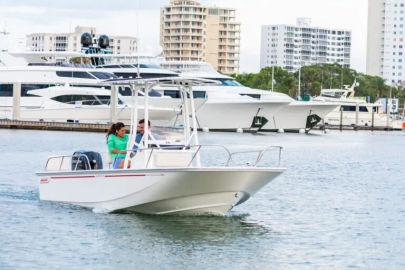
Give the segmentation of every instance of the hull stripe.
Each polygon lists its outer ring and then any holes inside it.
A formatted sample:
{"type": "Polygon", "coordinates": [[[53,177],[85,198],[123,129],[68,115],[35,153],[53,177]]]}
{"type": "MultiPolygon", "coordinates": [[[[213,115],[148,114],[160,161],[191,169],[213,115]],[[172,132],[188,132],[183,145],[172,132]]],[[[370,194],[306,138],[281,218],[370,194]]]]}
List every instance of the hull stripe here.
{"type": "MultiPolygon", "coordinates": [[[[155,176],[164,176],[164,174],[123,174],[118,174],[114,175],[104,175],[105,178],[109,178],[128,177],[136,177],[155,176]]],[[[93,179],[97,177],[94,175],[90,175],[92,176],[55,176],[50,178],[53,180],[74,179],[93,179]]],[[[102,176],[101,174],[100,176],[102,176]]],[[[44,180],[43,182],[45,182],[44,180]]]]}
{"type": "Polygon", "coordinates": [[[61,176],[51,177],[51,179],[76,179],[91,178],[95,178],[95,176],[93,175],[91,176],[61,176]]]}
{"type": "Polygon", "coordinates": [[[118,175],[105,175],[106,178],[123,177],[143,177],[147,175],[145,174],[120,174],[118,175]]]}

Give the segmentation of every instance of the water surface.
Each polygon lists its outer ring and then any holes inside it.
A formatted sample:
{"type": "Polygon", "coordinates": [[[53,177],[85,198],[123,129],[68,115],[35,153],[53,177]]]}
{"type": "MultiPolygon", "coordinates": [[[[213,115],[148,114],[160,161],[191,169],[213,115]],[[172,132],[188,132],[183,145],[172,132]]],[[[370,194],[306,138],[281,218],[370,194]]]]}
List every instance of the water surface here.
{"type": "Polygon", "coordinates": [[[405,132],[334,132],[327,134],[316,133],[312,135],[292,134],[258,134],[200,133],[201,142],[207,144],[226,144],[232,146],[244,144],[255,145],[274,144],[284,146],[283,164],[288,167],[287,171],[244,204],[237,207],[226,217],[163,217],[134,214],[97,214],[84,208],[38,201],[38,180],[33,172],[41,171],[49,155],[70,154],[75,150],[86,149],[105,151],[105,138],[103,134],[42,131],[0,130],[0,228],[0,269],[247,269],[345,269],[349,268],[366,269],[405,269],[405,132]]]}

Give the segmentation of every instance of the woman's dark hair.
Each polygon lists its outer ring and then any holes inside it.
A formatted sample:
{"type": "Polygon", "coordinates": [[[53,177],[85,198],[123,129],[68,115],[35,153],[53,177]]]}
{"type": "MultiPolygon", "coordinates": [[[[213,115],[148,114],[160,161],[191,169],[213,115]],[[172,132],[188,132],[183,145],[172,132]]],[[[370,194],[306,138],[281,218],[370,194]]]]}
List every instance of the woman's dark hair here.
{"type": "Polygon", "coordinates": [[[106,136],[108,141],[108,137],[112,134],[114,134],[115,135],[117,131],[118,131],[122,128],[126,126],[121,122],[117,122],[117,123],[111,125],[111,126],[108,131],[106,136]]]}

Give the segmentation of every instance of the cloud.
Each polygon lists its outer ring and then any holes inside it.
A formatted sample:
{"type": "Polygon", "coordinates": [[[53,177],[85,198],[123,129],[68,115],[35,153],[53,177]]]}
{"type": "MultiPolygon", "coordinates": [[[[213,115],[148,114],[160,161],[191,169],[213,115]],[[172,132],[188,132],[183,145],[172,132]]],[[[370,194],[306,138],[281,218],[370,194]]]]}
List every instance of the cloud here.
{"type": "MultiPolygon", "coordinates": [[[[90,1],[76,0],[1,0],[0,5],[0,27],[6,23],[8,30],[20,36],[34,32],[70,32],[77,25],[95,26],[98,32],[113,35],[130,35],[140,37],[140,50],[152,53],[157,53],[160,47],[159,43],[160,7],[168,5],[169,0],[154,0],[150,1],[140,0],[107,0],[90,1]]],[[[237,20],[241,22],[241,72],[248,72],[258,71],[260,59],[260,37],[261,25],[272,24],[295,24],[296,17],[312,17],[313,25],[334,28],[344,28],[352,30],[352,67],[361,71],[365,71],[367,20],[367,0],[278,0],[206,0],[200,2],[204,5],[231,7],[236,9],[237,20]]]]}

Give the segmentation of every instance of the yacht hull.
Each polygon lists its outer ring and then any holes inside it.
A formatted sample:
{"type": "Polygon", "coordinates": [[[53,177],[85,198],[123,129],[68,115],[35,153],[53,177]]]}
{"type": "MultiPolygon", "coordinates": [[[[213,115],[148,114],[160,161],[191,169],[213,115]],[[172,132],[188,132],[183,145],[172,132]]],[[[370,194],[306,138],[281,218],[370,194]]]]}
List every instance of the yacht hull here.
{"type": "Polygon", "coordinates": [[[308,116],[312,115],[316,115],[323,119],[326,115],[332,111],[338,106],[337,104],[320,102],[307,102],[295,101],[283,107],[273,115],[265,114],[266,117],[268,117],[269,121],[262,129],[262,131],[276,131],[281,129],[285,131],[289,131],[296,132],[302,129],[308,129],[307,124],[307,120],[308,116]]]}
{"type": "MultiPolygon", "coordinates": [[[[49,108],[20,108],[20,119],[27,121],[36,121],[59,122],[68,122],[91,123],[98,123],[102,124],[111,122],[111,111],[109,107],[105,106],[90,106],[86,107],[71,107],[49,108]]],[[[156,120],[169,121],[175,118],[177,114],[176,108],[151,108],[149,114],[150,120],[156,120]]],[[[118,122],[119,121],[129,125],[131,122],[131,110],[128,106],[124,108],[117,108],[117,113],[116,117],[118,122]]],[[[12,119],[12,108],[2,109],[0,114],[1,118],[12,119]]],[[[138,115],[143,118],[144,114],[143,108],[138,110],[138,115]]]]}
{"type": "Polygon", "coordinates": [[[246,131],[261,128],[252,125],[256,116],[265,116],[269,121],[269,117],[281,109],[287,103],[283,102],[274,102],[236,101],[219,100],[208,100],[197,112],[197,118],[198,124],[201,129],[207,128],[213,131],[234,131],[241,129],[246,131]]]}
{"type": "Polygon", "coordinates": [[[245,201],[284,171],[284,168],[203,168],[193,169],[148,169],[147,171],[137,170],[82,171],[50,173],[39,173],[40,179],[40,200],[62,202],[95,209],[101,209],[109,212],[122,210],[148,214],[205,215],[223,215],[235,206],[245,201]]]}

